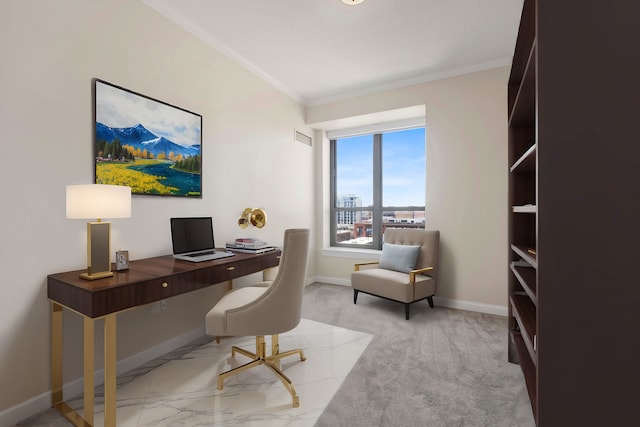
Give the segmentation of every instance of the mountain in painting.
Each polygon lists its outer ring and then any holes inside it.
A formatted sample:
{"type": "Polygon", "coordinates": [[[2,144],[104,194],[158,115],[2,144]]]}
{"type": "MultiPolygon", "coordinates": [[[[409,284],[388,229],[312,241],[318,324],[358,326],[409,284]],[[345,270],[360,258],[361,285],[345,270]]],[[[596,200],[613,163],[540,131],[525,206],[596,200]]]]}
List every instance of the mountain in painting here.
{"type": "Polygon", "coordinates": [[[96,124],[96,141],[104,141],[108,143],[113,143],[117,138],[121,145],[129,145],[152,153],[156,156],[161,153],[169,154],[171,152],[187,157],[199,154],[200,150],[200,146],[196,144],[186,147],[175,143],[167,138],[159,137],[148,130],[141,123],[133,127],[121,128],[113,128],[98,122],[96,124]]]}
{"type": "Polygon", "coordinates": [[[199,145],[194,145],[187,147],[176,144],[170,140],[163,137],[154,137],[156,138],[140,143],[143,149],[145,148],[149,151],[156,155],[161,152],[168,153],[173,152],[176,154],[181,154],[184,156],[190,156],[195,155],[199,153],[199,145]]]}

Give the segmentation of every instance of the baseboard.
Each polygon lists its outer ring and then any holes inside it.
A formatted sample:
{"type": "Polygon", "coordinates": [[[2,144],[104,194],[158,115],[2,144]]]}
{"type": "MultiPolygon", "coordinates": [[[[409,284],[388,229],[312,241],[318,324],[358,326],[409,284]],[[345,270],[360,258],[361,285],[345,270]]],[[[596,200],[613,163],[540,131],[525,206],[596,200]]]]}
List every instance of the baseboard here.
{"type": "Polygon", "coordinates": [[[506,306],[493,305],[469,301],[448,299],[434,296],[434,304],[438,306],[462,310],[472,311],[481,313],[497,315],[507,317],[508,315],[508,310],[506,306]]]}
{"type": "Polygon", "coordinates": [[[334,277],[322,276],[315,276],[313,282],[332,284],[344,286],[351,286],[351,283],[349,279],[342,279],[334,277]]]}
{"type": "Polygon", "coordinates": [[[45,410],[51,407],[51,392],[50,391],[41,394],[4,410],[0,411],[0,426],[14,426],[19,422],[35,414],[45,410]]]}
{"type": "MultiPolygon", "coordinates": [[[[164,355],[205,335],[204,325],[193,330],[168,340],[148,349],[117,362],[116,370],[118,375],[127,372],[140,366],[156,358],[164,355]]],[[[20,403],[4,410],[0,411],[0,426],[12,426],[21,421],[35,414],[48,409],[51,407],[51,392],[47,391],[28,400],[20,403]]],[[[63,389],[64,396],[71,398],[80,394],[83,392],[83,377],[64,384],[63,389]]],[[[95,372],[95,385],[98,386],[104,383],[104,370],[101,369],[95,372]]]]}
{"type": "MultiPolygon", "coordinates": [[[[434,298],[434,304],[443,307],[465,310],[508,317],[508,310],[506,306],[493,305],[469,301],[448,299],[436,296],[434,298]]],[[[314,281],[316,282],[332,284],[344,286],[351,286],[349,279],[343,279],[325,276],[315,276],[314,281]]]]}

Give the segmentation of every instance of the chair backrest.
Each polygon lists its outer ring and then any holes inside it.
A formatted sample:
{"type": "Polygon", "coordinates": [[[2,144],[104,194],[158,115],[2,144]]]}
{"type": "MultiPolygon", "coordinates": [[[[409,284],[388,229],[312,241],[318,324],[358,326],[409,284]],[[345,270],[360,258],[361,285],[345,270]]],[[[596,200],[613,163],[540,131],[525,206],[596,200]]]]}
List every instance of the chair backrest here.
{"type": "MultiPolygon", "coordinates": [[[[262,296],[242,308],[243,311],[251,310],[252,316],[258,324],[253,326],[253,335],[271,335],[286,332],[296,327],[301,320],[302,301],[307,264],[310,233],[308,229],[287,229],[284,234],[284,242],[278,272],[273,282],[262,296]]],[[[228,312],[229,321],[233,318],[233,309],[228,312]]]]}
{"type": "Polygon", "coordinates": [[[439,230],[410,229],[394,228],[386,228],[384,235],[384,242],[394,244],[421,246],[421,248],[416,263],[416,269],[426,267],[432,266],[434,269],[425,274],[437,281],[439,257],[439,238],[440,234],[439,230]]]}

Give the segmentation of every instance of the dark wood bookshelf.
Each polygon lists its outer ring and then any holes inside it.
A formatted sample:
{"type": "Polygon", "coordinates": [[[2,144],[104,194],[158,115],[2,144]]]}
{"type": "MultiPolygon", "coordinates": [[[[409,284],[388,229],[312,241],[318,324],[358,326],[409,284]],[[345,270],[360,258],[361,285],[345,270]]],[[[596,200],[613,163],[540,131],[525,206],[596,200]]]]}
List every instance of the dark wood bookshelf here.
{"type": "Polygon", "coordinates": [[[637,123],[640,112],[640,33],[636,22],[640,12],[639,1],[586,2],[577,0],[524,0],[507,88],[508,170],[508,360],[521,366],[535,421],[540,426],[640,425],[636,402],[640,401],[640,340],[628,338],[640,336],[638,309],[640,305],[637,264],[640,217],[640,148],[637,123]]]}
{"type": "Polygon", "coordinates": [[[537,390],[536,371],[536,367],[532,362],[528,355],[528,351],[525,344],[521,333],[517,330],[510,330],[510,342],[513,346],[521,367],[527,388],[528,394],[532,407],[537,407],[537,390]]]}
{"type": "Polygon", "coordinates": [[[528,352],[527,356],[535,366],[537,364],[536,345],[536,308],[529,296],[515,293],[511,295],[510,300],[513,316],[515,317],[517,324],[517,328],[522,334],[523,339],[528,352]]]}
{"type": "Polygon", "coordinates": [[[530,298],[535,305],[537,302],[537,294],[536,296],[537,285],[536,270],[532,267],[524,267],[518,266],[511,262],[510,268],[518,282],[525,292],[530,298]]]}
{"type": "Polygon", "coordinates": [[[537,420],[537,305],[537,222],[538,207],[537,198],[537,159],[538,149],[536,92],[537,88],[536,62],[537,58],[536,11],[536,1],[525,0],[523,8],[508,86],[509,162],[509,236],[511,252],[509,270],[509,346],[508,353],[510,361],[519,363],[522,369],[534,416],[537,420]],[[527,263],[527,266],[517,266],[516,263],[527,263]]]}
{"type": "Polygon", "coordinates": [[[510,168],[510,172],[522,171],[526,172],[530,172],[535,171],[536,151],[537,145],[533,144],[530,148],[526,150],[524,154],[519,158],[516,161],[510,168]]]}
{"type": "Polygon", "coordinates": [[[518,255],[521,258],[532,266],[532,267],[537,268],[537,254],[531,253],[532,248],[520,245],[511,244],[511,247],[514,253],[518,255]]]}
{"type": "Polygon", "coordinates": [[[535,15],[535,2],[529,1],[523,5],[522,17],[519,26],[518,34],[508,86],[508,109],[511,116],[515,100],[521,86],[521,83],[524,77],[526,68],[529,63],[529,59],[536,34],[535,27],[532,21],[535,15]]]}
{"type": "Polygon", "coordinates": [[[531,94],[535,89],[535,44],[531,49],[527,64],[524,69],[524,74],[517,89],[514,102],[509,119],[509,126],[516,127],[530,123],[531,117],[535,117],[535,98],[531,98],[531,94]]]}

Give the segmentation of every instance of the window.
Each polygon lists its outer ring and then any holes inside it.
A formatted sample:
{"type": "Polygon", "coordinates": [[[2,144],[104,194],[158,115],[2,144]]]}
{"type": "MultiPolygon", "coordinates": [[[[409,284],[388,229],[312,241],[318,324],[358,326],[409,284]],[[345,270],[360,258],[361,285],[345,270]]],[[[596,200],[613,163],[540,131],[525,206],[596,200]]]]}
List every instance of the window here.
{"type": "Polygon", "coordinates": [[[385,228],[425,228],[425,190],[426,168],[425,127],[336,138],[330,140],[331,172],[331,247],[354,247],[376,249],[381,249],[385,228]]]}

